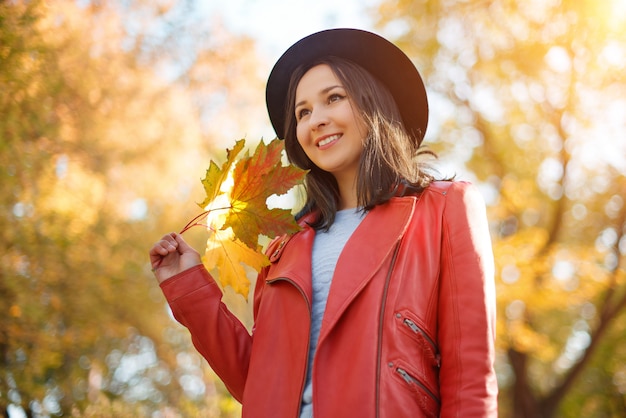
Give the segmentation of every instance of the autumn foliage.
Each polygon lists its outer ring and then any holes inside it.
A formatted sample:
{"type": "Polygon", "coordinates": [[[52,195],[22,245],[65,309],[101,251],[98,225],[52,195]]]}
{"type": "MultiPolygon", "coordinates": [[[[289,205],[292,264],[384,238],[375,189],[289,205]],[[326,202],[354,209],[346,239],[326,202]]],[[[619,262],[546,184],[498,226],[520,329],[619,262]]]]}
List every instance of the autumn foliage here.
{"type": "MultiPolygon", "coordinates": [[[[218,279],[236,278],[224,284],[225,303],[252,328],[250,305],[241,297],[251,284],[242,274],[265,263],[259,243],[286,230],[287,211],[272,212],[265,206],[268,195],[283,193],[299,176],[278,166],[281,142],[262,144],[248,154],[242,141],[235,143],[223,163],[215,163],[233,138],[260,132],[268,117],[262,100],[267,61],[258,59],[252,39],[231,34],[193,8],[201,2],[137,0],[133,1],[17,0],[0,2],[0,309],[0,417],[20,409],[28,416],[117,417],[238,417],[242,410],[191,345],[188,333],[170,317],[149,265],[146,251],[164,232],[176,230],[200,211],[211,210],[193,222],[206,226],[186,231],[185,237],[195,248],[206,248],[204,260],[218,279]]],[[[373,16],[379,29],[409,54],[423,74],[430,93],[431,119],[424,143],[439,154],[441,167],[477,184],[486,197],[496,260],[498,308],[497,348],[500,418],[620,417],[626,409],[626,139],[624,123],[626,88],[626,3],[621,0],[500,1],[380,0],[373,16]]]]}
{"type": "Polygon", "coordinates": [[[212,160],[202,183],[207,196],[199,205],[204,211],[184,227],[181,233],[196,225],[203,225],[209,230],[210,236],[208,240],[204,261],[207,269],[216,271],[216,277],[223,286],[230,286],[247,299],[250,283],[243,266],[243,263],[257,271],[269,263],[268,257],[263,254],[259,245],[259,235],[273,237],[296,232],[299,228],[291,211],[283,208],[268,208],[267,200],[270,196],[284,194],[302,182],[306,171],[282,163],[283,141],[276,139],[267,144],[260,140],[252,156],[246,151],[242,157],[238,157],[245,146],[245,139],[235,142],[234,148],[226,150],[227,160],[220,166],[212,160]],[[198,223],[203,219],[207,219],[207,224],[198,223]]]}

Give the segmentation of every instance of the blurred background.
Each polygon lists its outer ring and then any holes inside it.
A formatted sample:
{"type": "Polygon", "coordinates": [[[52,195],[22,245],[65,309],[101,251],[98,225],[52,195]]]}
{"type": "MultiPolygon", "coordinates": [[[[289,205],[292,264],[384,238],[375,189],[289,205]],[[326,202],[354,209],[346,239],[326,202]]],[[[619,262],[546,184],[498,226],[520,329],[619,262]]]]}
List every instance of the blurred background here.
{"type": "MultiPolygon", "coordinates": [[[[501,418],[625,417],[626,406],[626,0],[366,0],[305,2],[298,0],[178,0],[0,0],[0,417],[238,417],[240,408],[192,346],[187,332],[173,320],[148,265],[147,250],[164,233],[182,228],[198,212],[203,190],[200,183],[211,159],[223,159],[224,149],[245,136],[249,145],[274,138],[265,110],[264,84],[271,67],[286,47],[313,31],[346,25],[375,31],[391,39],[411,56],[428,85],[431,113],[426,143],[439,154],[440,171],[477,183],[487,201],[495,254],[498,306],[497,363],[501,418]]],[[[249,303],[226,289],[228,304],[250,325],[249,303]]],[[[185,234],[198,250],[204,249],[207,232],[198,227],[185,234]]]]}

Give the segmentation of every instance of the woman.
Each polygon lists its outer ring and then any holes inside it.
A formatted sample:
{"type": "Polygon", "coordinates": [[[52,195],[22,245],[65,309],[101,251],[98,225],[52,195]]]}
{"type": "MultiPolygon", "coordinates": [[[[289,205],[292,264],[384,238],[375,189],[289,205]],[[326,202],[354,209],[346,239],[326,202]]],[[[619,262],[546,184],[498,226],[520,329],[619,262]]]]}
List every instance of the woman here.
{"type": "Polygon", "coordinates": [[[419,73],[403,52],[380,36],[355,29],[334,29],[313,34],[297,42],[280,57],[267,82],[267,102],[270,118],[278,137],[284,138],[288,157],[294,165],[310,170],[305,181],[307,201],[298,218],[303,229],[294,235],[273,240],[267,251],[272,264],[261,272],[255,286],[253,335],[221,302],[221,291],[201,264],[199,255],[177,233],[164,236],[150,251],[152,267],[176,318],[190,330],[194,344],[243,407],[243,417],[491,417],[497,415],[497,385],[494,370],[495,307],[492,254],[483,201],[475,188],[465,182],[437,181],[416,161],[428,118],[426,93],[419,73]]]}

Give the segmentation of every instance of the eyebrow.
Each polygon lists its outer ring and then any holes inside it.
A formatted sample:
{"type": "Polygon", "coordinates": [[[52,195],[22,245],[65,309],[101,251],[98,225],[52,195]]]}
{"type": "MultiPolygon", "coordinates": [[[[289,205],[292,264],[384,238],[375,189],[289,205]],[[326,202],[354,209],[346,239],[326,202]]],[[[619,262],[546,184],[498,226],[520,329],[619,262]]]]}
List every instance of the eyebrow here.
{"type": "MultiPolygon", "coordinates": [[[[336,88],[341,88],[345,90],[345,89],[346,88],[341,85],[332,85],[321,90],[320,93],[321,94],[325,94],[332,90],[336,88]]],[[[306,103],[306,101],[304,100],[295,104],[294,108],[296,108],[306,103]]]]}

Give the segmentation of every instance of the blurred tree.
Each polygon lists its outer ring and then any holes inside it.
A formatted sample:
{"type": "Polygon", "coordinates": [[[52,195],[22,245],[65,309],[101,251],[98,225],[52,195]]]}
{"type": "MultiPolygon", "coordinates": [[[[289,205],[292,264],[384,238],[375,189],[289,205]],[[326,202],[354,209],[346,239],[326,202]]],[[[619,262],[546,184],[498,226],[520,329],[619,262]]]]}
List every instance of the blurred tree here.
{"type": "MultiPolygon", "coordinates": [[[[222,109],[226,105],[253,119],[256,111],[247,108],[264,89],[255,72],[253,46],[248,38],[234,38],[215,25],[198,26],[186,17],[192,2],[153,1],[115,2],[37,1],[0,2],[0,252],[0,417],[19,407],[29,416],[41,415],[106,416],[138,416],[159,410],[169,416],[234,416],[239,408],[192,348],[186,332],[171,319],[147,262],[147,249],[164,233],[181,228],[197,211],[202,189],[200,181],[208,165],[211,150],[224,148],[217,139],[254,131],[254,121],[241,121],[241,132],[220,131],[219,124],[238,126],[222,109]],[[238,86],[226,98],[220,84],[238,86]],[[245,51],[238,60],[240,70],[233,51],[245,51]]],[[[202,230],[187,237],[199,248],[204,248],[202,230]]]]}
{"type": "Polygon", "coordinates": [[[385,0],[376,10],[379,28],[409,52],[424,75],[431,94],[431,125],[426,139],[446,163],[458,168],[459,176],[472,179],[481,185],[489,205],[497,267],[498,321],[498,373],[501,390],[500,409],[502,417],[620,417],[626,409],[626,265],[626,77],[626,5],[625,1],[562,0],[558,1],[520,0],[385,0]]]}

